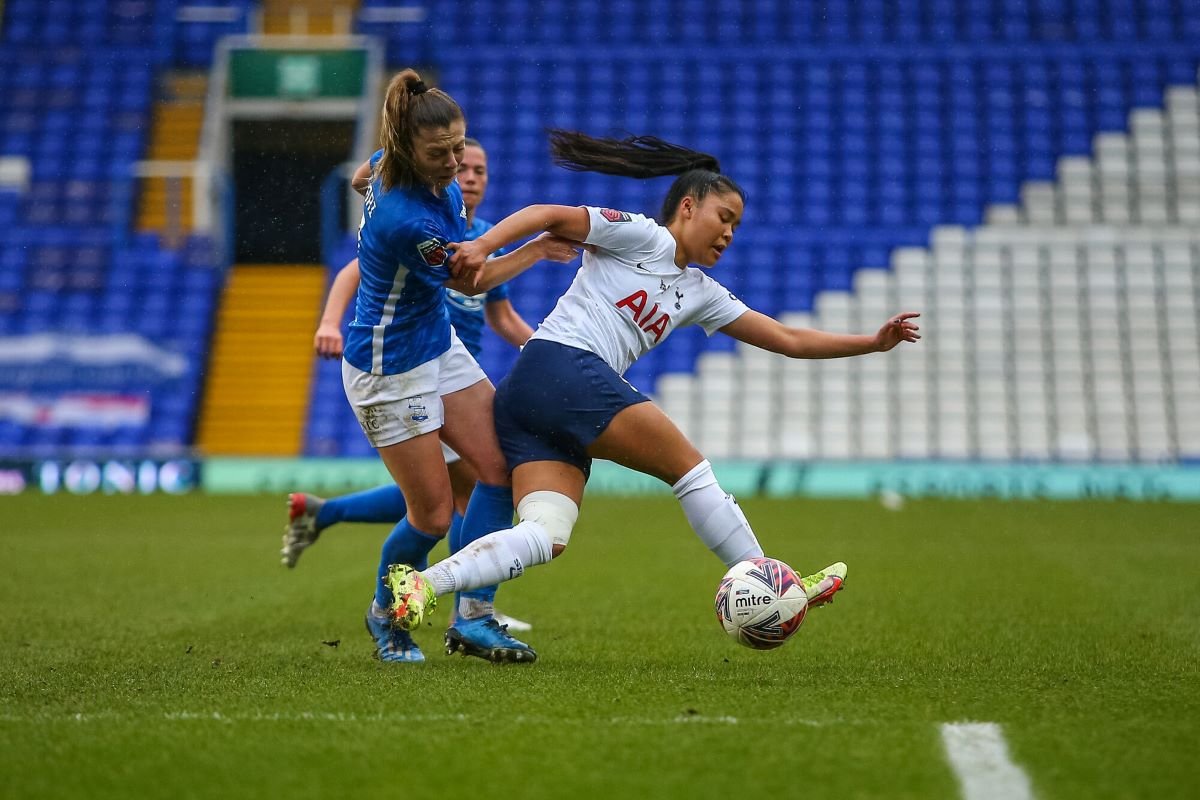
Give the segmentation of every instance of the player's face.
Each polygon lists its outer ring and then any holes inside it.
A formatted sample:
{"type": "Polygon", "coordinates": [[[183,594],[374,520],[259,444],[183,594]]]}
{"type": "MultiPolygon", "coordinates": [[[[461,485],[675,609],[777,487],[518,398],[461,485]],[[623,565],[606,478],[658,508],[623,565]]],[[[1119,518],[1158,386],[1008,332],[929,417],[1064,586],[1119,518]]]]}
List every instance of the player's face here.
{"type": "Polygon", "coordinates": [[[413,137],[413,159],[416,172],[423,177],[427,185],[439,192],[447,187],[457,175],[460,162],[465,154],[465,121],[460,119],[445,127],[430,127],[419,129],[413,137]]]}
{"type": "Polygon", "coordinates": [[[698,203],[690,197],[684,199],[680,212],[685,223],[682,234],[689,262],[704,267],[714,266],[731,243],[735,232],[740,224],[745,205],[738,193],[730,191],[725,192],[711,191],[698,203]]]}
{"type": "Polygon", "coordinates": [[[482,202],[488,182],[487,156],[482,148],[467,145],[459,166],[457,175],[465,205],[471,212],[482,202]]]}

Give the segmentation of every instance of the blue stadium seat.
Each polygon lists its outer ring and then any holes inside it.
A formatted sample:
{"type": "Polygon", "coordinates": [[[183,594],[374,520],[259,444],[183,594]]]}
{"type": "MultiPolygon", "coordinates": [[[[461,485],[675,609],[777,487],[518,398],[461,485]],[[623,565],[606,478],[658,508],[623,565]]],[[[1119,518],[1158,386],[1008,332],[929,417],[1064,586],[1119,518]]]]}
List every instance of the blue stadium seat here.
{"type": "MultiPolygon", "coordinates": [[[[898,4],[875,0],[818,4],[765,0],[693,8],[671,0],[566,5],[549,0],[539,8],[547,24],[529,25],[533,13],[524,2],[463,0],[452,6],[461,23],[450,34],[431,22],[410,24],[361,23],[358,29],[385,35],[392,62],[428,56],[464,107],[492,158],[493,180],[484,214],[494,220],[532,201],[599,203],[655,212],[665,185],[563,173],[548,164],[543,126],[566,125],[598,133],[651,132],[715,152],[750,195],[744,227],[720,274],[748,298],[774,311],[810,310],[815,291],[848,287],[855,268],[887,265],[891,247],[927,241],[930,225],[979,223],[987,203],[1017,201],[1022,180],[1052,177],[1060,155],[1089,153],[1097,130],[1126,130],[1130,107],[1161,104],[1164,85],[1194,82],[1200,35],[1200,6],[1168,0],[924,0],[898,4]],[[438,59],[450,44],[471,49],[472,63],[438,59]],[[704,56],[708,46],[730,47],[729,67],[704,56]],[[506,75],[515,89],[499,93],[494,75],[506,75]]],[[[344,412],[344,397],[317,374],[309,447],[364,447],[358,430],[331,432],[316,407],[344,412]]],[[[514,301],[532,317],[548,312],[570,276],[537,268],[514,283],[514,301]]],[[[639,377],[670,368],[690,369],[696,352],[712,343],[673,335],[669,345],[638,367],[639,377]]],[[[511,356],[499,345],[483,356],[488,370],[502,368],[511,356]]],[[[364,0],[363,9],[393,7],[384,0],[364,0]]]]}

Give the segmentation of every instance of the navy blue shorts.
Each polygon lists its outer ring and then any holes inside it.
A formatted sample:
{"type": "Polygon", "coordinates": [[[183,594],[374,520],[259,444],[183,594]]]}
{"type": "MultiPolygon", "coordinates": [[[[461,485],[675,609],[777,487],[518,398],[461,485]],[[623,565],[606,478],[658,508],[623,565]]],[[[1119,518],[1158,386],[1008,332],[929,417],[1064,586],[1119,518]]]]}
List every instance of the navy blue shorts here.
{"type": "Polygon", "coordinates": [[[556,461],[572,464],[590,476],[591,459],[586,449],[607,427],[618,412],[630,406],[649,400],[594,353],[546,340],[531,340],[524,347],[511,370],[498,386],[495,397],[495,423],[501,446],[510,470],[521,464],[534,461],[556,461]]]}

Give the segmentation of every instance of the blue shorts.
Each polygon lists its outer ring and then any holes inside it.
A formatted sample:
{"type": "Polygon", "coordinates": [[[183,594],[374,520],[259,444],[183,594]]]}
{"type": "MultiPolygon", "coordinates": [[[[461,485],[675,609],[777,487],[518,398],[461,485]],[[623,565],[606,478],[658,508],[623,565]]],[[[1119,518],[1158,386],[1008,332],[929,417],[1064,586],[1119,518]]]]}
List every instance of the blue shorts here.
{"type": "Polygon", "coordinates": [[[650,400],[630,384],[594,353],[546,340],[531,340],[523,348],[512,369],[497,387],[495,398],[495,424],[501,446],[510,470],[521,464],[534,461],[557,461],[574,465],[589,476],[592,460],[585,451],[622,409],[650,400]]]}

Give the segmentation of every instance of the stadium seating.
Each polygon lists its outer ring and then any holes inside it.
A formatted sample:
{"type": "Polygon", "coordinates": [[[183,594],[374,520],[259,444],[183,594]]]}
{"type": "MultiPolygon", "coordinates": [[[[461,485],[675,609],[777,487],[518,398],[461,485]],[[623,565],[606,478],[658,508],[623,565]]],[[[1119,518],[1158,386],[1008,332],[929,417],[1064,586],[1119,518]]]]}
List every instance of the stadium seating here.
{"type": "Polygon", "coordinates": [[[1192,4],[1158,0],[1006,0],[918,0],[902,3],[874,0],[831,2],[824,0],[747,0],[734,4],[685,0],[616,0],[601,4],[583,4],[568,0],[543,0],[535,5],[519,0],[444,0],[436,4],[399,0],[363,0],[359,29],[383,37],[388,44],[390,63],[432,63],[432,55],[457,45],[482,46],[495,45],[527,47],[534,58],[555,47],[587,47],[609,56],[613,48],[713,47],[788,48],[834,45],[848,54],[897,44],[925,46],[930,54],[944,54],[951,45],[1005,45],[1187,41],[1200,35],[1200,11],[1192,4]]]}
{"type": "MultiPolygon", "coordinates": [[[[1164,86],[1195,86],[1200,8],[1157,0],[1066,3],[1007,0],[827,3],[762,0],[732,5],[656,0],[589,5],[468,0],[432,6],[365,0],[358,30],[385,38],[393,65],[431,63],[467,112],[470,129],[488,148],[493,180],[481,216],[493,219],[530,202],[589,202],[655,214],[666,181],[639,182],[558,171],[548,164],[544,127],[574,127],[601,134],[654,133],[716,154],[748,191],[747,215],[735,246],[713,274],[756,309],[836,329],[876,325],[900,299],[900,262],[954,235],[971,244],[1003,230],[1071,236],[1072,226],[1121,226],[1111,245],[1119,251],[1126,231],[1193,224],[1197,208],[1191,182],[1163,178],[1188,175],[1196,136],[1173,120],[1168,142],[1151,108],[1162,108],[1164,86]]],[[[932,335],[920,348],[884,359],[780,366],[770,355],[742,353],[727,339],[685,330],[632,367],[627,377],[660,397],[689,433],[714,456],[1095,459],[1160,460],[1195,455],[1172,397],[1138,426],[1134,410],[1127,414],[1128,443],[1110,447],[1109,413],[1099,414],[1096,393],[1113,390],[1112,360],[1094,362],[1104,375],[1082,407],[1067,390],[1042,415],[1042,436],[1033,422],[1018,431],[997,408],[1023,418],[1038,394],[1017,388],[1062,379],[1054,361],[1005,356],[1006,371],[976,371],[975,334],[961,330],[974,309],[1010,308],[1032,288],[1013,295],[1001,270],[983,271],[941,255],[938,294],[918,299],[932,335]],[[901,378],[916,410],[901,427],[892,404],[878,405],[901,378]],[[773,378],[770,387],[745,379],[740,371],[773,378]],[[1172,419],[1164,446],[1158,419],[1172,419]],[[1065,422],[1088,421],[1082,433],[1065,422]]],[[[310,450],[326,454],[364,447],[329,369],[314,388],[310,450]]],[[[537,267],[513,282],[514,303],[530,320],[544,318],[569,282],[573,270],[537,267]]],[[[507,371],[515,351],[488,334],[483,365],[494,376],[507,371]]],[[[981,259],[1011,263],[1006,246],[993,245],[981,259]]],[[[1037,328],[1049,348],[1053,330],[1037,328]]]]}
{"type": "MultiPolygon", "coordinates": [[[[598,203],[654,214],[667,181],[638,182],[555,170],[546,158],[545,126],[577,127],[595,133],[653,133],[713,152],[748,191],[747,216],[737,243],[713,275],[761,311],[826,326],[860,328],[923,285],[929,340],[889,358],[777,367],[771,357],[744,353],[727,339],[684,330],[631,369],[629,379],[660,397],[713,455],[1154,460],[1195,457],[1188,321],[1196,322],[1183,285],[1197,250],[1188,236],[1200,211],[1195,128],[1188,125],[1200,50],[1200,5],[1166,0],[919,0],[913,3],[755,0],[739,4],[617,0],[609,3],[363,0],[354,29],[383,38],[391,65],[425,64],[464,105],[471,129],[488,147],[494,179],[481,215],[494,220],[531,201],[598,203]],[[1130,332],[1118,347],[1098,344],[1092,325],[1113,310],[1130,332]],[[772,392],[745,391],[754,370],[772,374],[772,392]],[[911,415],[889,402],[902,378],[911,415]],[[764,435],[762,419],[784,418],[784,434],[764,435]],[[997,350],[997,326],[1018,341],[997,350]],[[1015,312],[1037,307],[1038,325],[1015,312]]],[[[0,155],[27,156],[34,167],[27,192],[0,191],[0,336],[121,330],[121,315],[161,345],[192,280],[215,294],[223,277],[199,238],[176,254],[153,238],[130,235],[135,190],[127,166],[145,154],[154,83],[169,67],[207,67],[217,36],[249,30],[258,4],[252,0],[6,1],[0,55],[0,155]]],[[[369,452],[345,407],[334,365],[325,364],[314,379],[307,450],[325,455],[369,452]]],[[[570,280],[572,270],[539,266],[514,282],[514,303],[532,321],[544,317],[570,280]]],[[[169,427],[180,447],[190,442],[194,402],[155,402],[153,414],[180,414],[169,427]]],[[[507,370],[515,351],[488,335],[484,367],[495,376],[507,370]]],[[[207,347],[212,295],[196,302],[202,353],[207,347]]],[[[39,446],[58,447],[94,435],[39,432],[39,446]]],[[[33,440],[7,423],[0,442],[33,440]]]]}
{"type": "Polygon", "coordinates": [[[658,382],[658,396],[670,415],[712,455],[776,458],[892,458],[1056,461],[1163,462],[1200,459],[1200,352],[1197,335],[1197,276],[1200,264],[1200,122],[1195,85],[1168,89],[1165,112],[1141,108],[1131,114],[1130,134],[1103,133],[1096,138],[1096,158],[1064,157],[1058,163],[1058,181],[1026,183],[1019,206],[992,208],[994,221],[971,231],[958,226],[935,227],[931,247],[895,250],[890,269],[860,269],[854,276],[854,292],[821,292],[811,313],[790,316],[795,323],[824,329],[870,331],[902,307],[923,309],[927,341],[886,356],[830,362],[795,362],[749,349],[703,356],[696,374],[667,375],[658,382]]]}
{"type": "Polygon", "coordinates": [[[223,275],[207,237],[192,237],[179,247],[165,248],[156,236],[130,234],[135,192],[130,165],[144,155],[155,80],[169,61],[176,3],[12,0],[5,3],[0,65],[0,155],[27,158],[32,180],[26,192],[0,191],[0,342],[6,352],[0,394],[5,398],[0,419],[0,455],[100,452],[116,454],[175,453],[190,447],[215,301],[223,275]],[[22,348],[48,347],[45,360],[22,360],[22,348]]]}
{"type": "Polygon", "coordinates": [[[192,3],[179,1],[171,27],[166,31],[174,45],[173,61],[176,66],[183,68],[206,68],[212,65],[216,44],[222,36],[248,33],[251,29],[253,14],[258,4],[252,0],[208,0],[192,3]]]}
{"type": "MultiPolygon", "coordinates": [[[[941,224],[979,225],[989,204],[1015,204],[1024,180],[1052,178],[1058,156],[1087,154],[1096,131],[1123,129],[1127,112],[1137,105],[1160,104],[1163,85],[1194,81],[1196,55],[1150,54],[1142,62],[1064,47],[1064,56],[1047,49],[1033,59],[967,49],[954,57],[912,53],[906,48],[882,48],[873,57],[828,49],[785,54],[767,48],[739,54],[737,70],[724,70],[701,53],[615,49],[611,58],[596,64],[585,51],[552,48],[525,55],[502,48],[477,48],[471,63],[443,67],[443,82],[467,107],[471,128],[488,146],[494,178],[482,215],[495,217],[529,202],[590,202],[655,213],[666,184],[561,173],[547,164],[544,126],[578,126],[597,133],[646,132],[673,138],[720,155],[726,169],[746,186],[749,203],[739,242],[715,275],[767,314],[809,309],[821,289],[850,289],[853,272],[863,266],[885,267],[892,248],[927,244],[931,227],[941,224]],[[686,78],[713,88],[712,95],[688,90],[686,78]],[[496,75],[509,76],[511,87],[498,88],[496,75]],[[1098,89],[1109,82],[1118,89],[1108,95],[1098,89]],[[795,108],[784,116],[773,109],[795,108]]],[[[535,319],[545,315],[568,282],[569,274],[535,269],[513,284],[519,307],[535,319]]],[[[635,367],[635,378],[654,379],[669,348],[635,367]]],[[[502,372],[507,359],[485,365],[502,372]]]]}
{"type": "MultiPolygon", "coordinates": [[[[306,428],[304,449],[307,454],[318,456],[370,456],[373,452],[346,400],[342,382],[340,360],[320,360],[313,374],[306,428]]],[[[355,256],[356,239],[348,235],[335,250],[335,256],[328,275],[331,284],[337,271],[355,256]]],[[[346,313],[343,326],[355,315],[352,302],[346,313]]]]}
{"type": "Polygon", "coordinates": [[[106,0],[7,0],[4,9],[4,42],[6,47],[62,47],[92,49],[99,47],[134,47],[142,61],[149,55],[154,64],[168,64],[183,67],[208,67],[212,62],[214,45],[221,36],[248,32],[257,0],[204,0],[200,2],[185,0],[127,0],[117,3],[106,0]]]}

